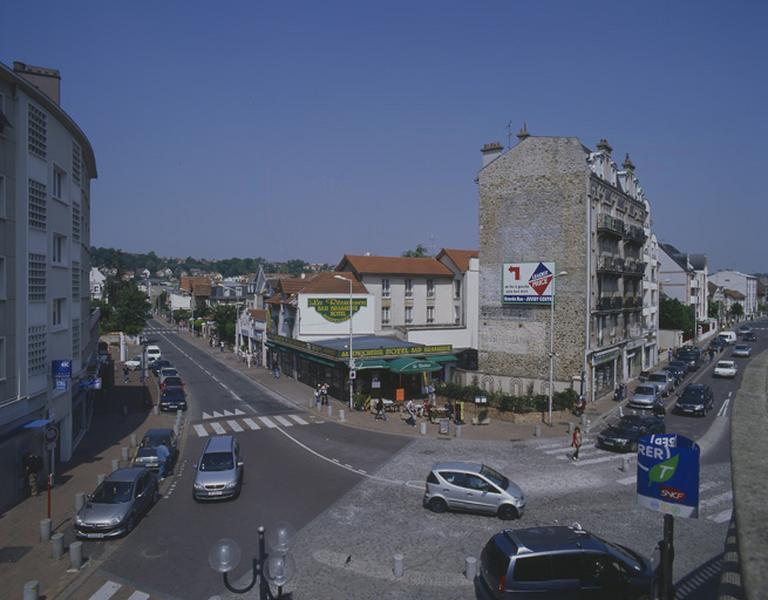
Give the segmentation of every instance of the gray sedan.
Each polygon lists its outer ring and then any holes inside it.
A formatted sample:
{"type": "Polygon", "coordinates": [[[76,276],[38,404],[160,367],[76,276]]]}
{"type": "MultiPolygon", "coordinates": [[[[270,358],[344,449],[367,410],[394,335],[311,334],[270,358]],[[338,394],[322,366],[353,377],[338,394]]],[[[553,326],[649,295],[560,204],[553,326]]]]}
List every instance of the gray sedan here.
{"type": "Polygon", "coordinates": [[[129,533],[139,520],[160,497],[156,477],[145,468],[127,468],[115,471],[108,476],[87,499],[86,503],[76,514],[74,527],[76,536],[88,539],[99,539],[115,537],[129,533]]]}
{"type": "Polygon", "coordinates": [[[639,385],[638,385],[629,401],[630,406],[641,408],[652,408],[655,404],[661,400],[659,389],[655,383],[649,382],[639,385]]]}

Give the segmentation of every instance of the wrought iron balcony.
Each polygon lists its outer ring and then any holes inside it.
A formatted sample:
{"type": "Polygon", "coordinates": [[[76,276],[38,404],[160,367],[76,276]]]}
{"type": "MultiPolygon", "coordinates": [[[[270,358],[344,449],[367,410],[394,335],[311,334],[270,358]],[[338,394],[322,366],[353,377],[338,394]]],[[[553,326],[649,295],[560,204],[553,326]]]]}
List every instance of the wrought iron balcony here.
{"type": "Polygon", "coordinates": [[[646,241],[646,236],[644,230],[639,227],[634,225],[630,225],[624,233],[624,237],[626,242],[631,243],[642,244],[646,241]]]}
{"type": "Polygon", "coordinates": [[[620,238],[624,235],[625,229],[625,225],[623,220],[602,213],[597,216],[597,229],[598,233],[606,233],[620,238]]]}

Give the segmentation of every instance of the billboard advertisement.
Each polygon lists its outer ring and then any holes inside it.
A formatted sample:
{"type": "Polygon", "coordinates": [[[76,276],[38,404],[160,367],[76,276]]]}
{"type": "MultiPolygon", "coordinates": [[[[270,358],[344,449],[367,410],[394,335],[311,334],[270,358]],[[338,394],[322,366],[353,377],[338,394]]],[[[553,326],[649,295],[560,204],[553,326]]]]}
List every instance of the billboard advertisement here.
{"type": "MultiPolygon", "coordinates": [[[[349,334],[350,298],[348,294],[299,294],[299,335],[310,336],[340,337],[349,334]]],[[[374,297],[369,294],[352,294],[352,327],[355,335],[368,334],[373,334],[375,326],[374,297]]]]}
{"type": "Polygon", "coordinates": [[[505,304],[528,303],[534,303],[551,304],[553,295],[555,283],[554,279],[555,267],[555,262],[532,262],[528,263],[503,263],[502,280],[502,300],[505,304]]]}

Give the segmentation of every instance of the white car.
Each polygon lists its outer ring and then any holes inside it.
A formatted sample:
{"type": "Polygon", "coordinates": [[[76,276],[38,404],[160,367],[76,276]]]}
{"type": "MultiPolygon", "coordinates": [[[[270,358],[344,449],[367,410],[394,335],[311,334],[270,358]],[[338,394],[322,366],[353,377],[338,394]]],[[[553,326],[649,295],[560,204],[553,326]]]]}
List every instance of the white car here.
{"type": "Polygon", "coordinates": [[[159,346],[155,345],[148,345],[146,351],[148,362],[150,363],[163,357],[159,346]]]}
{"type": "Polygon", "coordinates": [[[742,344],[736,344],[733,349],[731,355],[734,357],[750,357],[752,350],[751,346],[742,344]]]}
{"type": "Polygon", "coordinates": [[[169,377],[180,377],[179,373],[176,369],[171,367],[161,369],[158,375],[158,384],[162,385],[165,379],[169,377]]]}
{"type": "Polygon", "coordinates": [[[142,359],[141,355],[138,355],[132,359],[124,361],[124,365],[131,370],[136,370],[141,367],[142,359]]]}
{"type": "Polygon", "coordinates": [[[737,373],[737,369],[735,361],[718,361],[714,369],[713,374],[714,377],[719,377],[734,378],[737,373]]]}

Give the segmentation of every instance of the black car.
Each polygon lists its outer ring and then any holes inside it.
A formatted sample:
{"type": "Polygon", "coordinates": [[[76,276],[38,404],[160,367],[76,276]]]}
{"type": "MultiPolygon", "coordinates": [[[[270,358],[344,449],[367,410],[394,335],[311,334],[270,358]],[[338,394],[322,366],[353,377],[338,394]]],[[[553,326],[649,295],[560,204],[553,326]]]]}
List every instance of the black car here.
{"type": "Polygon", "coordinates": [[[690,371],[698,370],[701,364],[701,353],[689,350],[687,350],[678,354],[677,359],[683,361],[687,363],[690,371]]]}
{"type": "Polygon", "coordinates": [[[161,358],[154,361],[150,364],[150,368],[154,375],[158,376],[161,369],[165,368],[169,368],[174,367],[170,361],[161,358]]]}
{"type": "Polygon", "coordinates": [[[719,337],[715,337],[709,344],[709,348],[717,352],[721,352],[727,346],[727,342],[723,338],[719,337]]]}
{"type": "Polygon", "coordinates": [[[596,443],[598,447],[610,450],[625,451],[636,451],[639,438],[646,435],[655,434],[661,434],[666,433],[665,422],[662,417],[650,415],[625,415],[612,425],[603,430],[597,437],[596,443]]]}
{"type": "Polygon", "coordinates": [[[535,599],[550,600],[569,598],[596,598],[638,600],[652,597],[658,577],[650,561],[626,547],[606,541],[575,524],[571,526],[548,526],[514,530],[508,529],[494,535],[485,545],[480,558],[480,581],[493,599],[535,599]]]}
{"type": "Polygon", "coordinates": [[[706,416],[707,412],[713,408],[714,404],[714,395],[711,388],[707,385],[703,384],[689,384],[684,389],[677,400],[673,408],[673,412],[677,414],[699,415],[706,416]]]}
{"type": "Polygon", "coordinates": [[[187,410],[186,394],[183,387],[177,386],[168,386],[163,389],[163,391],[159,401],[159,407],[161,411],[187,410]]]}
{"type": "Polygon", "coordinates": [[[160,464],[157,454],[157,449],[160,444],[164,444],[169,451],[169,455],[166,462],[166,471],[170,473],[177,460],[178,456],[177,438],[173,429],[161,428],[155,428],[147,431],[141,441],[134,458],[134,466],[146,468],[153,471],[158,471],[160,464]]]}
{"type": "Polygon", "coordinates": [[[679,360],[674,360],[669,363],[669,366],[673,366],[682,369],[686,375],[689,371],[689,363],[685,361],[679,360]]]}
{"type": "Polygon", "coordinates": [[[674,378],[674,386],[677,387],[683,380],[687,374],[687,370],[683,367],[677,366],[671,363],[661,369],[668,372],[672,374],[674,378]]]}
{"type": "Polygon", "coordinates": [[[742,338],[745,341],[753,342],[757,341],[757,338],[754,332],[749,332],[745,334],[744,334],[742,338]]]}

